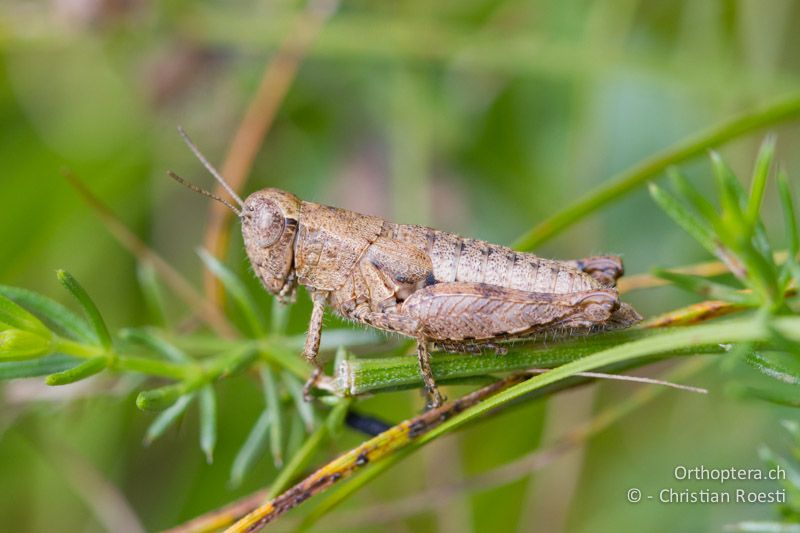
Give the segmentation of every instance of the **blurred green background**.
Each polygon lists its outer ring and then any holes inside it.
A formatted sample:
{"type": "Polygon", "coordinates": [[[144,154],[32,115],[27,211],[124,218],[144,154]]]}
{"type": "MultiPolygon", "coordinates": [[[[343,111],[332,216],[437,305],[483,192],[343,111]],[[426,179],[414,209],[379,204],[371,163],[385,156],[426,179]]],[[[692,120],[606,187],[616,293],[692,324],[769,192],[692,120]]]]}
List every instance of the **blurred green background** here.
{"type": "MultiPolygon", "coordinates": [[[[615,173],[709,125],[800,88],[800,4],[788,0],[586,1],[413,0],[404,2],[344,0],[327,23],[304,60],[258,156],[245,191],[281,186],[301,197],[409,223],[420,223],[500,243],[509,243],[532,226],[615,173]]],[[[213,162],[220,162],[267,64],[306,4],[289,0],[218,2],[123,0],[2,1],[0,13],[0,283],[31,288],[69,303],[53,272],[65,268],[85,284],[113,328],[148,324],[134,259],[113,238],[60,174],[69,167],[144,240],[200,287],[203,269],[194,249],[201,244],[208,214],[206,201],[164,177],[168,168],[209,187],[210,180],[176,134],[176,124],[184,126],[213,162]]],[[[737,370],[715,364],[690,380],[711,390],[707,397],[672,390],[540,471],[506,485],[432,496],[394,517],[392,502],[457,482],[519,458],[628,395],[639,386],[606,382],[516,408],[433,444],[388,473],[317,526],[317,530],[482,531],[715,530],[740,520],[775,517],[769,505],[666,505],[626,502],[627,489],[685,488],[671,478],[675,465],[757,467],[760,443],[784,449],[777,421],[796,415],[787,409],[736,399],[724,393],[726,375],[737,370]]],[[[39,379],[0,385],[0,529],[8,531],[98,531],[110,527],[152,530],[171,526],[269,484],[276,472],[266,454],[239,489],[228,487],[230,465],[264,402],[258,384],[244,375],[219,385],[220,437],[214,464],[207,466],[196,442],[196,417],[188,416],[164,438],[146,449],[141,441],[152,415],[135,409],[135,390],[104,381],[48,390],[39,379]]],[[[538,254],[567,259],[606,252],[623,255],[629,274],[708,259],[700,247],[663,215],[641,188],[537,249],[538,254]]],[[[416,391],[381,395],[360,403],[360,409],[394,422],[419,412],[423,399],[416,391]]],[[[683,293],[668,288],[631,294],[628,298],[646,316],[693,301],[683,293]]],[[[800,127],[795,123],[778,127],[778,157],[795,181],[800,172],[800,127]]],[[[740,176],[748,176],[761,135],[755,134],[728,144],[720,150],[740,176]]],[[[227,263],[250,279],[240,238],[235,230],[227,263]]],[[[708,162],[699,160],[683,168],[697,186],[710,191],[708,162]]],[[[291,315],[291,331],[303,333],[310,307],[302,294],[291,315]]],[[[318,463],[365,438],[350,430],[317,459],[318,463]]],[[[773,190],[764,213],[772,235],[782,238],[773,190]]]]}

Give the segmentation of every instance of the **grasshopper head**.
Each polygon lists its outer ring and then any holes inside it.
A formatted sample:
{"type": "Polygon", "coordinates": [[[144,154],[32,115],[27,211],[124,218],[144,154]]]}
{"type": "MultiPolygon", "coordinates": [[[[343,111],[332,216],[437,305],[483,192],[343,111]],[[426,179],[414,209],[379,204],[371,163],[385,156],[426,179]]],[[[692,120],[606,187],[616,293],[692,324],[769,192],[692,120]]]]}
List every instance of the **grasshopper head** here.
{"type": "Polygon", "coordinates": [[[293,251],[300,213],[300,200],[292,194],[281,190],[270,188],[255,192],[245,199],[241,212],[242,232],[246,249],[251,265],[267,290],[277,296],[281,301],[285,301],[293,296],[295,285],[293,262],[293,251]]]}

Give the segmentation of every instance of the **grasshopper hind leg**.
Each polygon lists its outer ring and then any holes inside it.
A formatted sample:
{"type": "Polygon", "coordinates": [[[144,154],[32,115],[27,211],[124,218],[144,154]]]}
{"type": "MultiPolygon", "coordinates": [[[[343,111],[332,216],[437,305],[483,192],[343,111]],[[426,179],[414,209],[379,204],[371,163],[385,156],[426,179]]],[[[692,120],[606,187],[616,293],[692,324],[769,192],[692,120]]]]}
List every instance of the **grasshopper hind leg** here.
{"type": "Polygon", "coordinates": [[[583,272],[589,275],[604,286],[609,287],[615,287],[617,281],[624,273],[624,267],[621,258],[617,256],[594,256],[568,262],[583,272]]]}

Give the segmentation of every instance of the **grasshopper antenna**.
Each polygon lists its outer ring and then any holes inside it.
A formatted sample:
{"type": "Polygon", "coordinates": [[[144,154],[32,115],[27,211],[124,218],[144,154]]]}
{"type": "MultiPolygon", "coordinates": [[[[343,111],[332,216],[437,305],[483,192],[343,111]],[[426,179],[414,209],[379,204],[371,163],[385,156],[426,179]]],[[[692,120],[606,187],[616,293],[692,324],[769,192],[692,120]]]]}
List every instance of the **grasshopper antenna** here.
{"type": "Polygon", "coordinates": [[[182,127],[178,126],[178,130],[184,141],[190,149],[212,175],[235,200],[236,200],[240,207],[244,208],[244,203],[242,200],[216,169],[205,157],[189,137],[188,135],[182,127]]]}
{"type": "Polygon", "coordinates": [[[167,175],[179,183],[192,190],[193,191],[217,201],[223,204],[233,211],[237,216],[241,218],[243,212],[224,199],[215,195],[210,192],[198,187],[182,178],[172,171],[167,171],[167,175]]]}

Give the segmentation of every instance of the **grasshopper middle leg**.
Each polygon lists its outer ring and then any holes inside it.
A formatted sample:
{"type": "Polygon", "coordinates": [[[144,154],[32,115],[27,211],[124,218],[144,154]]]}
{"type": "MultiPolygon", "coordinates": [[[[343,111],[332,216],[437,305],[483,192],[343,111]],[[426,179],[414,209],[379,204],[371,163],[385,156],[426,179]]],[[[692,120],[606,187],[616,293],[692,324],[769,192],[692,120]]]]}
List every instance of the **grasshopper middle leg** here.
{"type": "Polygon", "coordinates": [[[310,392],[319,380],[322,374],[322,368],[317,358],[319,350],[326,298],[327,298],[327,293],[315,291],[311,295],[313,306],[309,327],[304,346],[303,355],[314,368],[310,377],[304,386],[303,391],[304,398],[308,401],[310,400],[310,392]]]}

